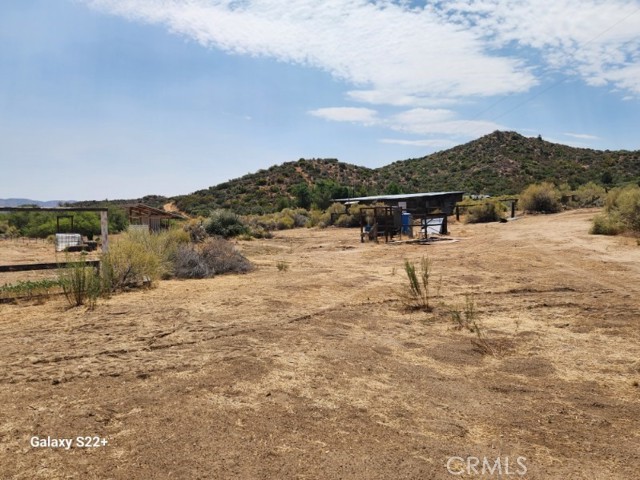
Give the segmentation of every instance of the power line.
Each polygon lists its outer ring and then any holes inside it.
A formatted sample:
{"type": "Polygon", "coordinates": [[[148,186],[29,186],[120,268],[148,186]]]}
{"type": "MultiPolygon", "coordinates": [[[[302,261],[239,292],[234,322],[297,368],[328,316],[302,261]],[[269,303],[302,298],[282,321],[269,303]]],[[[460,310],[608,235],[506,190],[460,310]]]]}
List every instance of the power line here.
{"type": "MultiPolygon", "coordinates": [[[[489,121],[494,121],[507,115],[518,109],[524,105],[530,102],[567,81],[567,76],[555,82],[538,92],[532,95],[505,111],[489,119],[489,121]]],[[[576,49],[572,55],[570,55],[570,59],[575,59],[578,52],[604,35],[639,12],[640,12],[640,7],[600,32],[576,49]]],[[[505,96],[474,115],[468,121],[472,121],[501,103],[506,100],[510,96],[505,96]]],[[[509,95],[513,96],[514,94],[509,95]]]]}

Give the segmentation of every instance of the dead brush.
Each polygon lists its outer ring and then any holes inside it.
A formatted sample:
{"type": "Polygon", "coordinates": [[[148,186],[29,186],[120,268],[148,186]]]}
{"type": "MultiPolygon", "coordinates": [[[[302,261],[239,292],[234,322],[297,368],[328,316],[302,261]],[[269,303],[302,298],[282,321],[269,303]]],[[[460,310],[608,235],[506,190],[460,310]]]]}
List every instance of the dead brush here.
{"type": "Polygon", "coordinates": [[[455,324],[456,330],[465,330],[475,335],[471,342],[482,355],[496,355],[496,351],[491,344],[486,334],[484,326],[479,317],[477,308],[475,298],[472,294],[466,294],[464,306],[458,307],[452,307],[450,311],[451,318],[455,324]]]}
{"type": "Polygon", "coordinates": [[[289,263],[284,260],[279,260],[276,262],[276,266],[279,272],[287,272],[289,269],[289,263]]]}

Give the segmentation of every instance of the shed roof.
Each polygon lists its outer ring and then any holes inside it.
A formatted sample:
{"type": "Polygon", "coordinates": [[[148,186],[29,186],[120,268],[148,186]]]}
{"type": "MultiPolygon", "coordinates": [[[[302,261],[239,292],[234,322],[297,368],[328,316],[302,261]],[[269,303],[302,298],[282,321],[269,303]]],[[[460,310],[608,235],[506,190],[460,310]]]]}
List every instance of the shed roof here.
{"type": "Polygon", "coordinates": [[[401,201],[404,199],[411,199],[427,197],[448,196],[446,195],[464,194],[464,191],[449,191],[447,192],[429,192],[409,194],[403,194],[383,195],[359,197],[355,197],[336,199],[333,200],[340,202],[355,201],[374,201],[397,200],[401,201]]]}
{"type": "Polygon", "coordinates": [[[136,205],[132,205],[128,207],[129,212],[130,216],[140,216],[157,217],[165,219],[180,219],[184,220],[187,217],[173,212],[169,212],[142,204],[138,204],[136,205]]]}

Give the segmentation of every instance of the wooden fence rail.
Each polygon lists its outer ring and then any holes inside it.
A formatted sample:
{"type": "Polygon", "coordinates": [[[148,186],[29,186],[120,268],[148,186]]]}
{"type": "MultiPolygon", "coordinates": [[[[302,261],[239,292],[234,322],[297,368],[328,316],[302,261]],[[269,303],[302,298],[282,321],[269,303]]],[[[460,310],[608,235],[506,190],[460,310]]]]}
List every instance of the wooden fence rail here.
{"type": "Polygon", "coordinates": [[[48,263],[26,264],[4,265],[0,265],[0,273],[11,272],[36,271],[37,270],[46,270],[64,268],[70,268],[75,267],[79,263],[83,263],[87,266],[91,266],[97,269],[100,269],[100,260],[90,260],[92,261],[78,262],[58,262],[48,263]]]}

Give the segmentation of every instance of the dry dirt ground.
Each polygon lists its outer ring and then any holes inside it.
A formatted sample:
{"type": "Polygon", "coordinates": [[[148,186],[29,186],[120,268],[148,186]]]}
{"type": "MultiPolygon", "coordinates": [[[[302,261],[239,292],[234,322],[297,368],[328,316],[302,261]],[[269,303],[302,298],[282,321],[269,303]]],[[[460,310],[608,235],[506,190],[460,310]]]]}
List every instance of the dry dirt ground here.
{"type": "Polygon", "coordinates": [[[121,294],[100,302],[95,310],[69,309],[60,298],[42,304],[0,305],[0,477],[22,479],[78,478],[87,479],[444,479],[467,478],[589,479],[640,479],[640,248],[635,239],[591,236],[587,233],[593,212],[582,210],[550,216],[530,216],[507,224],[451,225],[452,236],[460,241],[426,246],[360,243],[356,229],[297,230],[279,233],[274,239],[239,243],[239,247],[258,267],[253,273],[195,281],[163,281],[154,289],[121,294]],[[430,256],[439,290],[433,313],[405,312],[397,292],[406,283],[402,259],[418,260],[424,255],[430,256]],[[467,293],[474,293],[478,314],[495,355],[480,354],[471,333],[455,329],[448,310],[462,304],[467,293]],[[75,439],[79,436],[97,436],[109,442],[96,448],[34,448],[29,444],[33,436],[75,439]],[[474,470],[475,458],[486,458],[495,471],[474,470]],[[277,262],[285,262],[289,269],[280,271],[277,262]]]}

